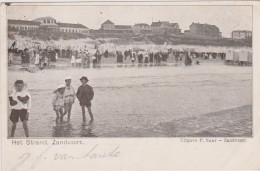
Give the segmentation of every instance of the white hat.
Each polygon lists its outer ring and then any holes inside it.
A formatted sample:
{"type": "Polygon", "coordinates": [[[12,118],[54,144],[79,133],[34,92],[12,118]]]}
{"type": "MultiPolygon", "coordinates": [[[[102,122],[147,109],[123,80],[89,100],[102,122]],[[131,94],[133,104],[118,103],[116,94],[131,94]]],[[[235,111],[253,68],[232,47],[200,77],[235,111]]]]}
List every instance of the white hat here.
{"type": "Polygon", "coordinates": [[[64,84],[60,84],[57,88],[57,89],[64,88],[65,88],[65,85],[64,84]]]}
{"type": "Polygon", "coordinates": [[[53,93],[55,93],[59,90],[57,89],[64,88],[65,88],[65,85],[64,84],[60,84],[57,88],[53,93]]]}
{"type": "Polygon", "coordinates": [[[66,80],[70,80],[73,79],[69,76],[66,76],[65,79],[66,80]]]}

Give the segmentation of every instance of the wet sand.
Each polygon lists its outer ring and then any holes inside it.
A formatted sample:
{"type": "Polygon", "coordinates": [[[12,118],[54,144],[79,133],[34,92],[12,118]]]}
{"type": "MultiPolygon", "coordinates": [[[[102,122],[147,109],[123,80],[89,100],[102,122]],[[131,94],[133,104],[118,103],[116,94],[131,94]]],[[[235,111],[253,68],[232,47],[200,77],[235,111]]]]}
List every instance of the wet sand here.
{"type": "MultiPolygon", "coordinates": [[[[252,135],[252,67],[246,67],[228,66],[217,64],[202,64],[204,65],[187,67],[183,66],[147,67],[133,67],[86,69],[46,70],[40,71],[36,73],[30,73],[26,71],[9,71],[8,77],[9,93],[12,89],[13,82],[17,79],[22,79],[27,83],[32,96],[32,105],[33,105],[28,123],[31,137],[155,137],[210,136],[217,137],[222,136],[234,136],[239,137],[252,135]],[[52,108],[51,103],[51,98],[53,90],[62,82],[67,75],[73,77],[72,84],[76,90],[80,84],[79,78],[83,75],[88,76],[90,80],[89,84],[94,87],[95,95],[92,105],[92,108],[95,119],[93,123],[89,123],[89,115],[86,122],[82,121],[81,109],[77,100],[73,107],[71,120],[60,123],[56,124],[55,119],[55,113],[52,108]]],[[[24,135],[21,122],[17,126],[16,137],[24,137],[24,135]]],[[[8,133],[10,134],[11,121],[8,121],[8,133]]]]}

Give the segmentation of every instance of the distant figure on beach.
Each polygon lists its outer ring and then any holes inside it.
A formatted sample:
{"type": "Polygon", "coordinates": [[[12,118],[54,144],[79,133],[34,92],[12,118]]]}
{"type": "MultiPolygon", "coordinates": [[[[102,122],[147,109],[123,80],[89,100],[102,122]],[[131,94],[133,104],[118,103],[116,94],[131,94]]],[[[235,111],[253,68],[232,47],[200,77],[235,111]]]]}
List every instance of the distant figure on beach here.
{"type": "Polygon", "coordinates": [[[74,67],[76,62],[76,51],[74,49],[72,52],[71,61],[72,67],[74,67]]]}
{"type": "Polygon", "coordinates": [[[185,61],[184,60],[185,66],[190,66],[192,63],[192,61],[188,54],[186,54],[185,61]]]}
{"type": "Polygon", "coordinates": [[[33,51],[31,49],[29,52],[29,72],[33,73],[36,72],[35,65],[35,55],[33,51]]]}
{"type": "Polygon", "coordinates": [[[99,68],[101,64],[101,60],[102,56],[100,52],[99,51],[98,49],[95,54],[96,60],[97,58],[97,64],[99,68]]]}
{"type": "Polygon", "coordinates": [[[143,63],[143,54],[142,53],[138,54],[138,55],[137,59],[138,57],[138,62],[139,64],[143,63]]]}
{"type": "Polygon", "coordinates": [[[133,54],[131,57],[132,64],[134,64],[136,57],[136,55],[134,51],[133,54]]]}
{"type": "Polygon", "coordinates": [[[84,51],[81,56],[81,64],[82,68],[86,68],[86,62],[87,64],[86,55],[86,51],[84,51]]]}
{"type": "Polygon", "coordinates": [[[150,63],[153,63],[154,59],[154,55],[153,52],[149,54],[150,60],[149,58],[150,63]]]}
{"type": "Polygon", "coordinates": [[[108,58],[109,54],[107,49],[104,54],[104,57],[107,58],[108,58]]]}
{"type": "Polygon", "coordinates": [[[35,66],[37,72],[39,69],[40,61],[40,57],[39,50],[36,50],[35,57],[35,66]]]}
{"type": "Polygon", "coordinates": [[[26,137],[29,137],[29,132],[28,128],[27,123],[29,116],[31,105],[31,97],[27,89],[26,88],[24,83],[23,80],[17,80],[14,84],[14,89],[12,93],[9,97],[10,104],[11,108],[11,112],[10,119],[12,123],[11,136],[12,137],[14,137],[15,132],[16,128],[16,125],[19,120],[20,119],[23,124],[23,127],[26,137]]]}
{"type": "Polygon", "coordinates": [[[179,58],[179,53],[177,51],[175,54],[175,60],[176,64],[178,64],[179,58]]]}
{"type": "Polygon", "coordinates": [[[93,121],[93,116],[91,108],[91,100],[92,100],[94,96],[94,92],[91,86],[90,86],[86,83],[89,81],[87,77],[83,76],[80,79],[80,80],[82,84],[78,89],[76,94],[78,99],[80,103],[80,105],[82,109],[83,120],[85,121],[86,120],[85,111],[85,107],[87,107],[89,114],[91,118],[91,121],[93,121]]]}
{"type": "Polygon", "coordinates": [[[148,53],[146,53],[144,58],[144,60],[145,58],[144,63],[148,64],[146,63],[149,63],[149,57],[148,53]]]}
{"type": "Polygon", "coordinates": [[[87,68],[91,67],[90,66],[90,54],[88,50],[87,50],[86,54],[87,68]]]}
{"type": "Polygon", "coordinates": [[[121,51],[120,50],[117,54],[117,63],[123,63],[123,55],[121,51]]]}
{"type": "Polygon", "coordinates": [[[82,55],[82,51],[80,51],[77,56],[76,59],[76,65],[79,69],[81,66],[81,62],[82,62],[81,58],[83,54],[82,55]]]}
{"type": "Polygon", "coordinates": [[[66,83],[65,87],[64,96],[64,106],[65,110],[64,114],[65,116],[68,112],[68,120],[70,120],[71,112],[73,103],[74,103],[76,95],[74,89],[71,85],[71,77],[67,76],[65,79],[65,83],[66,83]]]}
{"type": "Polygon", "coordinates": [[[125,58],[123,59],[126,60],[127,59],[129,55],[128,56],[128,52],[129,51],[125,50],[124,55],[125,58]]]}
{"type": "Polygon", "coordinates": [[[54,110],[56,113],[56,123],[60,118],[60,121],[63,121],[63,116],[64,112],[63,114],[64,102],[64,94],[65,88],[64,84],[61,84],[61,86],[60,84],[54,92],[53,91],[54,95],[52,101],[52,105],[54,110]]]}

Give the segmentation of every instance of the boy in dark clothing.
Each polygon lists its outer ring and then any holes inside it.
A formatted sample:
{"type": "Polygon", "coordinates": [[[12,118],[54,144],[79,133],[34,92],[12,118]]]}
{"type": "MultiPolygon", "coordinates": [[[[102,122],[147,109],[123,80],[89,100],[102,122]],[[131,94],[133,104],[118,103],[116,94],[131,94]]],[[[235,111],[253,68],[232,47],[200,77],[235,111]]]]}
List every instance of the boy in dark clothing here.
{"type": "Polygon", "coordinates": [[[94,93],[92,87],[87,84],[88,80],[88,78],[84,76],[80,79],[80,80],[82,84],[78,89],[76,95],[79,101],[82,108],[83,121],[84,120],[86,120],[85,113],[85,106],[87,107],[89,114],[91,118],[91,121],[93,121],[93,115],[91,109],[91,100],[93,99],[94,95],[94,93]]]}

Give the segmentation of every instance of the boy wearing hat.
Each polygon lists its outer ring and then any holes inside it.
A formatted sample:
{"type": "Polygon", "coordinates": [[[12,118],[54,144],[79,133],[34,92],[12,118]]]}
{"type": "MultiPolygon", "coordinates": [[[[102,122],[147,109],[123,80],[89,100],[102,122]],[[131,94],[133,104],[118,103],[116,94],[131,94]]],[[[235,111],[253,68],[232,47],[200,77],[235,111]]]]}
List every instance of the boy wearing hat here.
{"type": "Polygon", "coordinates": [[[26,137],[29,137],[29,132],[27,124],[28,119],[31,106],[31,97],[29,93],[25,87],[23,80],[17,80],[14,85],[14,89],[12,93],[9,97],[10,105],[12,110],[11,111],[10,119],[12,122],[11,137],[14,137],[15,132],[16,128],[16,125],[19,120],[20,119],[23,124],[23,127],[26,137]]]}
{"type": "Polygon", "coordinates": [[[92,87],[87,84],[88,80],[89,81],[87,77],[83,76],[82,76],[80,80],[82,84],[78,89],[76,94],[82,108],[83,121],[84,120],[86,120],[85,113],[85,107],[87,107],[89,114],[91,118],[91,121],[93,121],[93,115],[91,109],[91,100],[93,99],[94,95],[94,93],[92,87]]]}
{"type": "Polygon", "coordinates": [[[65,79],[66,87],[65,86],[64,97],[64,106],[65,110],[64,114],[65,116],[68,112],[68,120],[70,120],[72,106],[75,100],[76,95],[75,94],[74,88],[71,85],[71,77],[67,76],[65,79]]]}

